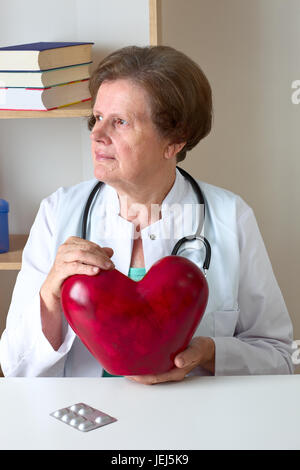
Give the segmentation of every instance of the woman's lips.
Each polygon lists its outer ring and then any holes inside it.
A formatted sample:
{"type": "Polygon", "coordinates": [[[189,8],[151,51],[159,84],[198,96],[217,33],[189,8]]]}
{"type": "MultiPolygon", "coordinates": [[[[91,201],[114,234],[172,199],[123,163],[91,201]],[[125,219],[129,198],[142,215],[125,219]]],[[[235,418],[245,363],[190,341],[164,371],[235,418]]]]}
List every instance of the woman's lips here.
{"type": "Polygon", "coordinates": [[[96,161],[103,161],[110,160],[114,160],[115,158],[109,155],[104,154],[100,153],[97,153],[96,151],[95,156],[96,161]]]}

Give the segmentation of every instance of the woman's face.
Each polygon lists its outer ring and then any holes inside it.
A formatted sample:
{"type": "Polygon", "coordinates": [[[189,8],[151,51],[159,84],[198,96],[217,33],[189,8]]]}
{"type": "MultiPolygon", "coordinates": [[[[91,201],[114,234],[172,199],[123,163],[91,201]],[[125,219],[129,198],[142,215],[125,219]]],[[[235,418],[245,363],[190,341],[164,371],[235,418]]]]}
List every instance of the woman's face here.
{"type": "Polygon", "coordinates": [[[138,85],[127,79],[105,82],[99,88],[93,111],[96,122],[91,132],[92,152],[95,178],[113,185],[125,187],[128,185],[132,187],[146,183],[148,178],[157,171],[161,172],[168,158],[168,140],[160,135],[152,121],[149,100],[145,91],[138,85]]]}

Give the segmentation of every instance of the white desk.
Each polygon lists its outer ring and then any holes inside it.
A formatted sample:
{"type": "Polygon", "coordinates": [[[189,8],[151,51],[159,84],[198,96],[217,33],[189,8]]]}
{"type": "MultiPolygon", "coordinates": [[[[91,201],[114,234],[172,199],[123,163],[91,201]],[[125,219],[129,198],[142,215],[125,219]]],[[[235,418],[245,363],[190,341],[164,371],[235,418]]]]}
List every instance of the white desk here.
{"type": "Polygon", "coordinates": [[[288,376],[199,377],[188,378],[183,382],[147,386],[134,383],[122,378],[57,378],[0,378],[0,388],[1,404],[0,449],[105,449],[109,450],[182,449],[300,449],[300,408],[299,404],[300,392],[300,375],[288,376]],[[81,432],[49,416],[50,412],[79,402],[84,402],[117,418],[116,422],[89,432],[81,432]]]}

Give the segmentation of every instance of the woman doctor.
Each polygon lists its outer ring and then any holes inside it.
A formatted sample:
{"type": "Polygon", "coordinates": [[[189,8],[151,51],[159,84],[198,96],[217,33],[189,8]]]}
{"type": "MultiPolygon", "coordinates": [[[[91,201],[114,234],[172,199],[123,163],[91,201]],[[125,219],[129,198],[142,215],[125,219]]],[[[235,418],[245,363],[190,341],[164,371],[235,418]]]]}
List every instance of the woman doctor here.
{"type": "MultiPolygon", "coordinates": [[[[210,85],[200,68],[188,57],[170,47],[152,47],[129,47],[119,50],[105,58],[94,72],[90,83],[93,111],[89,124],[95,178],[105,183],[92,205],[88,226],[88,241],[80,238],[83,206],[95,183],[94,179],[69,188],[60,188],[42,202],[23,253],[22,268],[17,279],[8,315],[6,328],[1,339],[1,365],[5,376],[96,376],[107,375],[65,321],[60,304],[60,293],[63,280],[74,274],[94,275],[101,270],[116,269],[138,281],[157,260],[170,254],[177,240],[193,231],[200,220],[186,220],[180,226],[178,216],[168,208],[197,204],[195,192],[176,166],[196,144],[210,132],[212,117],[212,99],[210,85]],[[182,234],[172,230],[165,237],[166,227],[182,227],[182,234]]],[[[291,357],[292,325],[251,208],[238,196],[228,191],[199,181],[206,205],[205,234],[211,245],[212,258],[207,277],[210,293],[205,314],[188,348],[175,357],[173,370],[164,374],[130,377],[135,381],[148,384],[181,380],[187,375],[289,374],[293,372],[291,357]]],[[[180,255],[188,257],[202,268],[203,252],[187,247],[180,255]]]]}

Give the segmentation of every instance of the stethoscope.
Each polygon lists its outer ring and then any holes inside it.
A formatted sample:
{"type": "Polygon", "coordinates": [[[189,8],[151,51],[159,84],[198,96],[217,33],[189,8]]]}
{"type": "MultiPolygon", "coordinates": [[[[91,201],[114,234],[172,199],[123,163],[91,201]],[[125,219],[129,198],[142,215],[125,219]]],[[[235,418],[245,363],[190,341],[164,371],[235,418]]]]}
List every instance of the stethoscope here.
{"type": "MultiPolygon", "coordinates": [[[[210,245],[208,241],[205,237],[201,235],[202,230],[204,226],[205,212],[205,204],[203,195],[201,190],[197,182],[191,175],[181,168],[177,166],[176,167],[185,178],[189,181],[193,188],[196,194],[198,202],[203,208],[203,212],[202,223],[200,222],[196,233],[182,238],[176,243],[172,251],[171,255],[177,255],[180,248],[183,244],[196,240],[200,240],[204,244],[205,248],[205,257],[203,265],[203,271],[206,276],[206,272],[209,268],[211,256],[211,249],[210,245]]],[[[92,203],[97,194],[104,183],[100,181],[94,186],[88,198],[84,209],[82,223],[81,238],[86,239],[87,227],[87,222],[90,209],[92,203]]]]}

